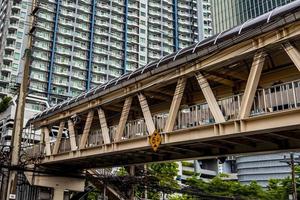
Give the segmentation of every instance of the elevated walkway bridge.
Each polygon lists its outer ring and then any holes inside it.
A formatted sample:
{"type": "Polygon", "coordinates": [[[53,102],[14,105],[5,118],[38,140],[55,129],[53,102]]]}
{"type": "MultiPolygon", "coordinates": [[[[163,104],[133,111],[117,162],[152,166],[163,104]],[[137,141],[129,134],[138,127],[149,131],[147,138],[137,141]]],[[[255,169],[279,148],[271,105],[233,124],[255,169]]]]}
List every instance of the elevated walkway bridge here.
{"type": "Polygon", "coordinates": [[[46,110],[30,120],[30,128],[41,132],[43,139],[40,144],[27,147],[26,151],[31,159],[40,158],[39,166],[60,168],[62,170],[72,170],[108,167],[181,159],[215,157],[236,154],[267,151],[298,150],[300,146],[300,15],[300,2],[296,1],[239,26],[174,53],[149,64],[131,73],[123,75],[89,91],[46,110]],[[162,139],[157,151],[153,151],[149,141],[152,134],[157,131],[162,139]]]}

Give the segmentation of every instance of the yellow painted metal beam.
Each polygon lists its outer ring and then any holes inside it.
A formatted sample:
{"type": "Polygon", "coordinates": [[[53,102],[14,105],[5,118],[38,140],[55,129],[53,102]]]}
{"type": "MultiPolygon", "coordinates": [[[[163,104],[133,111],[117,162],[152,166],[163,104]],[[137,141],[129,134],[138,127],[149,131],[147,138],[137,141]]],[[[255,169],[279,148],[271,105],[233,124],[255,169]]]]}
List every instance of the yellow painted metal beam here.
{"type": "Polygon", "coordinates": [[[100,124],[102,136],[103,138],[104,144],[108,144],[111,143],[110,137],[109,134],[109,130],[107,124],[105,113],[103,109],[102,108],[98,108],[98,113],[100,124]]]}
{"type": "Polygon", "coordinates": [[[53,150],[52,154],[53,152],[53,154],[57,154],[59,151],[61,140],[63,132],[64,126],[65,126],[65,122],[61,121],[63,122],[60,122],[59,128],[55,144],[53,150]]]}
{"type": "Polygon", "coordinates": [[[164,130],[165,132],[169,132],[173,131],[176,119],[179,109],[182,99],[184,92],[185,87],[186,85],[186,81],[187,81],[185,77],[181,77],[183,78],[179,78],[177,84],[174,94],[172,102],[170,108],[169,113],[164,130]]]}
{"type": "Polygon", "coordinates": [[[50,156],[51,154],[50,137],[50,131],[48,127],[44,127],[43,130],[44,134],[45,146],[45,152],[47,156],[50,156]]]}
{"type": "Polygon", "coordinates": [[[145,121],[147,128],[149,136],[150,135],[155,131],[155,127],[152,117],[150,109],[148,105],[148,103],[146,98],[141,92],[140,94],[139,92],[138,97],[142,111],[145,121]]]}
{"type": "Polygon", "coordinates": [[[123,132],[126,124],[130,109],[132,101],[132,97],[127,97],[125,100],[120,119],[116,132],[115,139],[115,141],[120,141],[122,138],[123,132]]]}
{"type": "Polygon", "coordinates": [[[86,147],[86,144],[89,136],[91,125],[93,121],[94,114],[94,110],[93,109],[89,111],[87,117],[85,125],[82,136],[80,142],[79,148],[82,149],[86,147]]]}
{"type": "Polygon", "coordinates": [[[195,75],[197,79],[197,80],[205,98],[207,102],[211,112],[216,122],[219,123],[225,122],[225,119],[223,114],[218,104],[214,94],[208,82],[204,76],[199,72],[195,75]]]}
{"type": "Polygon", "coordinates": [[[287,42],[283,44],[282,45],[282,46],[288,55],[295,65],[300,72],[300,54],[299,50],[294,47],[291,43],[287,42]]]}
{"type": "Polygon", "coordinates": [[[253,103],[255,94],[260,78],[261,74],[265,61],[265,53],[262,51],[258,51],[254,56],[251,69],[250,72],[247,82],[244,94],[242,99],[240,111],[240,116],[239,114],[240,119],[242,119],[246,118],[250,115],[250,111],[253,103]]]}
{"type": "Polygon", "coordinates": [[[73,151],[77,150],[76,140],[76,136],[75,132],[74,123],[73,124],[72,120],[68,120],[68,125],[69,135],[70,141],[71,151],[73,151]]]}

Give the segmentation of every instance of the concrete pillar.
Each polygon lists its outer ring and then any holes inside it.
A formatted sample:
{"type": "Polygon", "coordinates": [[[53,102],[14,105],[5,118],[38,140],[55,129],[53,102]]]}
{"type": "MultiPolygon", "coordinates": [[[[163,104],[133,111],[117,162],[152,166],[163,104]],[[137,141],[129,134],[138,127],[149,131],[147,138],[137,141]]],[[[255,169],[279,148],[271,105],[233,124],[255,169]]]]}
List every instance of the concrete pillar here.
{"type": "Polygon", "coordinates": [[[53,195],[53,200],[64,200],[64,189],[58,188],[54,188],[53,195]]]}
{"type": "MultiPolygon", "coordinates": [[[[135,174],[135,166],[130,166],[129,171],[130,176],[134,176],[135,174]]],[[[132,186],[130,193],[131,191],[130,196],[130,200],[134,200],[135,198],[134,186],[133,188],[132,186]]]]}

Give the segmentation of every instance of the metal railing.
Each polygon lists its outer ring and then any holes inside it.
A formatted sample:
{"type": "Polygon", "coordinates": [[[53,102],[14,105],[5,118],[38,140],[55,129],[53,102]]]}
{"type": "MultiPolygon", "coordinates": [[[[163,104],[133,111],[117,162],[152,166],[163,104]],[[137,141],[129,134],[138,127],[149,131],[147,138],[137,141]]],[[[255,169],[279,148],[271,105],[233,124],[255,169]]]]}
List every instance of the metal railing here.
{"type": "Polygon", "coordinates": [[[285,83],[284,83],[269,87],[270,88],[261,89],[257,90],[254,100],[252,108],[251,113],[252,116],[265,114],[265,113],[276,112],[296,108],[300,106],[300,81],[293,81],[285,83]]]}
{"type": "MultiPolygon", "coordinates": [[[[251,111],[250,116],[262,115],[268,113],[292,109],[300,107],[300,80],[296,81],[293,81],[276,85],[266,88],[257,90],[256,93],[251,111]]],[[[214,119],[207,103],[200,104],[189,106],[184,106],[179,110],[174,128],[174,130],[177,130],[209,124],[215,123],[214,119]]],[[[238,94],[218,100],[218,104],[224,116],[226,121],[238,119],[243,94],[238,94]]],[[[144,118],[130,121],[129,120],[126,124],[122,139],[122,140],[135,138],[147,135],[147,127],[144,118]]],[[[88,137],[88,141],[86,147],[91,147],[100,146],[104,144],[102,133],[100,129],[96,129],[91,131],[88,137]]],[[[168,113],[161,113],[153,115],[153,119],[155,126],[158,131],[163,132],[168,117],[168,113]]],[[[59,153],[71,151],[69,138],[62,138],[60,145],[59,153]]],[[[113,137],[116,133],[117,125],[108,127],[111,141],[114,141],[113,137]]],[[[79,145],[81,134],[76,136],[77,145],[79,145]]],[[[36,149],[32,149],[34,154],[36,149]]]]}

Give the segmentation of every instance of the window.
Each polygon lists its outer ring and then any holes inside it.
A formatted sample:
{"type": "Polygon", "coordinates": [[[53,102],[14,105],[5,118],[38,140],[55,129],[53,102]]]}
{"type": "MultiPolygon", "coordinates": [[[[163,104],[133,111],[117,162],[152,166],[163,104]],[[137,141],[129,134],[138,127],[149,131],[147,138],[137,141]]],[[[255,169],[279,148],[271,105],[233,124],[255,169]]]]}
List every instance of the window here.
{"type": "Polygon", "coordinates": [[[141,52],[142,51],[145,51],[145,47],[140,47],[141,52]]]}
{"type": "Polygon", "coordinates": [[[26,12],[21,12],[21,18],[25,18],[26,14],[26,12]]]}
{"type": "Polygon", "coordinates": [[[146,8],[146,4],[141,3],[141,8],[146,8]]]}
{"type": "Polygon", "coordinates": [[[140,56],[140,60],[145,61],[145,56],[140,56]]]}
{"type": "Polygon", "coordinates": [[[20,58],[20,53],[15,53],[14,55],[14,59],[19,60],[20,58]]]}
{"type": "Polygon", "coordinates": [[[144,25],[146,25],[146,22],[143,20],[141,20],[141,24],[144,25]]]}
{"type": "Polygon", "coordinates": [[[16,48],[19,49],[21,48],[21,43],[19,42],[16,43],[16,48]]]}
{"type": "Polygon", "coordinates": [[[141,12],[141,16],[146,16],[145,12],[141,12]]]}
{"type": "Polygon", "coordinates": [[[21,39],[23,37],[23,33],[18,31],[17,33],[17,37],[21,39]]]}
{"type": "Polygon", "coordinates": [[[19,65],[15,63],[13,65],[13,70],[16,71],[18,70],[19,65]]]}
{"type": "Polygon", "coordinates": [[[22,8],[25,9],[27,8],[27,3],[23,2],[22,4],[22,8]]]}
{"type": "Polygon", "coordinates": [[[145,34],[145,29],[140,29],[140,32],[143,34],[145,34]]]}
{"type": "Polygon", "coordinates": [[[19,28],[23,29],[24,27],[24,22],[19,22],[19,28]]]}
{"type": "Polygon", "coordinates": [[[140,38],[140,41],[143,45],[146,41],[145,40],[145,38],[140,38]]]}

